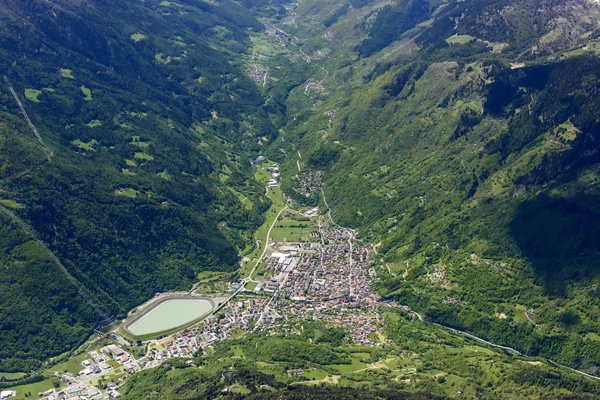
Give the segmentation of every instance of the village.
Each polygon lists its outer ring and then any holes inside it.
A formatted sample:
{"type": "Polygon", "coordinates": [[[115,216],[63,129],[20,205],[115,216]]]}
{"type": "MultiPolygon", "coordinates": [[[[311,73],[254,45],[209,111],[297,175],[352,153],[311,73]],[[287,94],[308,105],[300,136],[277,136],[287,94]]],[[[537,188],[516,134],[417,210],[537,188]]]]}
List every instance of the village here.
{"type": "MultiPolygon", "coordinates": [[[[93,350],[86,353],[87,358],[80,362],[81,369],[78,373],[64,372],[56,374],[65,383],[65,387],[53,389],[38,393],[38,398],[50,400],[61,400],[65,399],[74,400],[103,400],[122,397],[118,389],[125,381],[127,377],[148,366],[144,358],[137,359],[118,345],[113,344],[102,347],[98,350],[93,350]],[[113,374],[118,369],[124,372],[121,377],[104,384],[105,377],[113,374]]],[[[16,391],[4,391],[0,396],[4,400],[16,395],[16,391]]]]}
{"type": "Polygon", "coordinates": [[[378,311],[382,307],[401,307],[393,302],[384,301],[370,291],[368,271],[370,265],[368,248],[353,245],[355,232],[321,219],[318,234],[319,242],[270,242],[267,251],[265,270],[268,276],[264,281],[259,281],[251,291],[241,287],[242,283],[233,283],[231,291],[241,293],[217,314],[211,315],[195,328],[176,334],[168,347],[156,354],[156,359],[160,360],[173,356],[184,356],[200,348],[204,348],[220,341],[238,337],[244,334],[255,332],[293,332],[295,324],[307,319],[314,319],[344,327],[350,332],[353,342],[364,345],[377,346],[385,343],[381,330],[382,319],[378,311]]]}
{"type": "Polygon", "coordinates": [[[354,343],[369,346],[379,346],[387,342],[381,332],[382,318],[379,312],[380,308],[401,307],[391,302],[383,301],[370,291],[369,270],[370,264],[368,248],[356,245],[354,238],[355,232],[320,217],[318,221],[318,241],[304,242],[270,242],[266,251],[265,281],[259,281],[252,290],[245,289],[242,282],[231,283],[231,290],[236,295],[218,312],[208,316],[199,325],[160,339],[146,342],[146,355],[137,359],[118,345],[110,345],[88,353],[89,359],[84,360],[79,374],[64,373],[59,377],[68,385],[61,389],[40,393],[40,398],[51,400],[106,399],[120,397],[119,387],[126,382],[127,377],[140,370],[155,367],[174,357],[189,359],[188,364],[194,364],[192,359],[199,350],[208,351],[218,342],[257,332],[270,333],[294,333],[296,325],[305,320],[318,320],[345,328],[354,343]],[[118,378],[106,382],[99,380],[114,370],[108,361],[117,362],[126,373],[118,378]],[[98,386],[99,381],[103,382],[102,391],[98,386]]]}
{"type": "MultiPolygon", "coordinates": [[[[87,353],[89,357],[82,362],[80,373],[61,373],[60,378],[67,386],[40,393],[38,397],[49,400],[104,400],[121,397],[119,389],[131,375],[141,370],[155,367],[172,358],[184,358],[191,365],[195,362],[191,359],[200,352],[209,352],[216,343],[254,333],[270,333],[293,334],[302,321],[317,320],[346,329],[353,343],[369,346],[379,346],[387,342],[381,331],[383,320],[379,309],[401,307],[410,312],[408,307],[381,300],[379,296],[371,292],[370,279],[374,278],[370,250],[355,239],[353,230],[336,225],[328,214],[321,215],[318,207],[300,211],[290,211],[310,221],[313,227],[307,241],[267,240],[263,257],[255,262],[261,265],[259,277],[250,275],[241,281],[229,283],[230,296],[217,312],[211,313],[197,325],[160,339],[150,340],[144,343],[145,354],[134,356],[123,349],[128,342],[115,331],[108,335],[118,342],[87,353]],[[124,373],[116,377],[113,373],[116,369],[124,373]]],[[[268,188],[279,188],[280,171],[276,164],[264,168],[272,175],[266,184],[268,188]]],[[[321,176],[310,175],[306,181],[307,192],[316,192],[321,176]]],[[[2,400],[7,399],[16,393],[4,391],[2,400]]],[[[265,160],[258,158],[256,164],[265,160]]]]}

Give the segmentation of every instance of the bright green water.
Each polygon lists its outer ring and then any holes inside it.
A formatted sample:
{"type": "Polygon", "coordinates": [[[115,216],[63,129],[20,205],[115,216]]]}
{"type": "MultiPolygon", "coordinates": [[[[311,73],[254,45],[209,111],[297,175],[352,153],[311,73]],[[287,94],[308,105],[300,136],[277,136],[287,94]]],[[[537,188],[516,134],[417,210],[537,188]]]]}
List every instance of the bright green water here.
{"type": "Polygon", "coordinates": [[[179,326],[198,318],[210,311],[213,307],[209,301],[201,299],[172,299],[164,302],[127,328],[136,335],[142,335],[149,334],[166,330],[179,326]]]}

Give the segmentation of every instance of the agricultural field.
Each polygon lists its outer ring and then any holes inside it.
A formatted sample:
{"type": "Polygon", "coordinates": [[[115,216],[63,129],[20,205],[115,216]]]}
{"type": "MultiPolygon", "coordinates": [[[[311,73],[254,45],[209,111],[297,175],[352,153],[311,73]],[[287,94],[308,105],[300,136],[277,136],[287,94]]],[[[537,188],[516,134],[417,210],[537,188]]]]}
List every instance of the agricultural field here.
{"type": "Polygon", "coordinates": [[[85,368],[81,363],[83,361],[90,358],[87,352],[71,357],[66,361],[62,363],[56,365],[47,370],[49,372],[67,372],[75,374],[79,374],[79,372],[85,368]]]}
{"type": "Polygon", "coordinates": [[[278,219],[272,230],[270,240],[278,242],[288,242],[301,241],[306,242],[319,240],[317,236],[311,236],[311,234],[316,234],[318,231],[318,227],[315,221],[303,216],[289,212],[284,212],[278,219]]]}
{"type": "Polygon", "coordinates": [[[33,398],[38,398],[38,393],[46,391],[53,388],[59,388],[63,386],[63,383],[59,379],[55,378],[47,378],[45,380],[31,384],[13,387],[10,390],[16,391],[16,396],[12,397],[11,396],[11,400],[21,400],[33,398]]]}

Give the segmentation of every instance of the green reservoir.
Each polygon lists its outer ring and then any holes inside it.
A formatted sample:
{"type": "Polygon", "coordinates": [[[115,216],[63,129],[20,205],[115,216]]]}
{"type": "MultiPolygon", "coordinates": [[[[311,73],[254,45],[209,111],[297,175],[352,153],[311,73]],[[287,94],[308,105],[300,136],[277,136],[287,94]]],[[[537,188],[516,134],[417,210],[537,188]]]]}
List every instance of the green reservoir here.
{"type": "Polygon", "coordinates": [[[169,299],[162,302],[147,312],[127,326],[126,329],[136,335],[146,335],[171,329],[185,324],[199,318],[210,311],[214,308],[214,303],[208,299],[191,298],[187,299],[169,299]]]}

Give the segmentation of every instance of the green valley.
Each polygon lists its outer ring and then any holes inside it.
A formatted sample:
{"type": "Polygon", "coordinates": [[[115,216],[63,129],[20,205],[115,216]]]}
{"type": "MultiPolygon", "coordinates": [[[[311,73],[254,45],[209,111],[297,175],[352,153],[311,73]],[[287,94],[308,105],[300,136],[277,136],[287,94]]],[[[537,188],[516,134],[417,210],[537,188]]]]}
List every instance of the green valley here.
{"type": "Polygon", "coordinates": [[[121,2],[114,0],[0,1],[0,353],[0,386],[14,397],[164,399],[328,399],[547,398],[594,399],[600,392],[600,150],[600,93],[600,3],[589,0],[242,0],[201,0],[121,2]]]}

